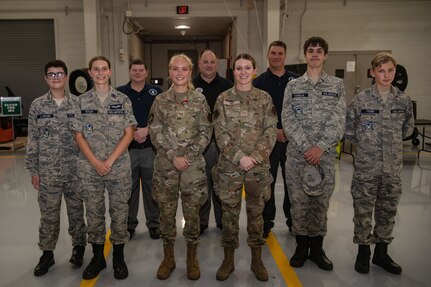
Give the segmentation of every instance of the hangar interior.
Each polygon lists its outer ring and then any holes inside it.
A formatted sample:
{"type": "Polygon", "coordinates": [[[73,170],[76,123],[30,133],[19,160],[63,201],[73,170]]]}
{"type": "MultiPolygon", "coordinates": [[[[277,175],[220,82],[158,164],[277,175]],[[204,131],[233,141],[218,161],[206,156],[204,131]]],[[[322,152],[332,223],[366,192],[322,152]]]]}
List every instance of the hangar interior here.
{"type": "MultiPolygon", "coordinates": [[[[287,65],[300,70],[304,63],[302,44],[309,36],[320,36],[328,40],[330,53],[324,71],[344,79],[348,101],[359,91],[371,86],[368,70],[371,57],[381,51],[390,51],[407,72],[399,80],[407,85],[406,91],[416,104],[416,118],[431,119],[431,98],[429,94],[429,67],[431,63],[431,0],[191,0],[183,1],[161,0],[2,0],[0,7],[0,97],[20,97],[22,101],[22,115],[13,117],[2,117],[2,131],[13,129],[18,143],[7,143],[5,148],[0,147],[0,225],[4,231],[0,234],[0,286],[163,286],[175,284],[179,286],[362,286],[430,286],[431,278],[428,261],[431,256],[431,154],[420,150],[429,148],[430,139],[420,136],[418,145],[409,140],[404,142],[403,192],[396,219],[393,242],[390,246],[391,255],[404,268],[401,276],[392,275],[374,266],[368,275],[357,274],[353,268],[357,249],[353,243],[352,202],[350,184],[353,170],[351,155],[342,153],[336,167],[337,183],[328,214],[328,234],[324,249],[335,264],[334,271],[325,273],[309,262],[301,269],[292,269],[287,262],[294,252],[295,239],[285,226],[282,211],[283,185],[281,175],[276,182],[277,214],[276,223],[263,252],[264,260],[271,278],[267,283],[258,282],[249,269],[250,256],[246,241],[246,223],[244,206],[241,214],[240,247],[236,259],[236,270],[227,282],[215,281],[215,273],[222,259],[223,251],[220,245],[221,232],[215,226],[212,216],[209,229],[202,237],[198,253],[202,276],[199,281],[191,282],[185,276],[185,244],[181,234],[183,224],[180,209],[177,218],[178,235],[176,248],[177,268],[167,282],[157,280],[155,274],[163,252],[161,242],[150,239],[142,223],[138,228],[136,237],[125,247],[130,276],[126,281],[116,281],[112,275],[112,263],[108,256],[108,267],[94,283],[81,282],[82,269],[72,269],[68,262],[71,246],[67,230],[66,212],[63,205],[60,237],[55,251],[56,263],[47,275],[38,279],[33,276],[33,269],[40,255],[37,244],[39,215],[36,192],[31,186],[29,173],[24,168],[25,145],[26,123],[30,102],[47,91],[42,68],[47,61],[55,58],[64,60],[68,65],[70,76],[68,88],[79,93],[89,89],[91,84],[86,73],[89,59],[96,55],[104,55],[111,60],[113,72],[110,83],[114,87],[128,82],[128,62],[140,56],[149,66],[151,82],[160,85],[163,90],[168,89],[167,64],[171,55],[182,51],[195,60],[204,48],[214,49],[220,57],[219,74],[228,78],[231,61],[238,53],[249,53],[256,59],[259,74],[267,69],[267,45],[274,40],[284,40],[287,45],[287,65]],[[179,24],[191,27],[176,29],[179,24]]],[[[85,262],[91,259],[91,250],[87,248],[85,262]]],[[[426,132],[425,126],[416,126],[421,134],[426,132]]],[[[140,206],[140,219],[144,215],[140,206]]]]}

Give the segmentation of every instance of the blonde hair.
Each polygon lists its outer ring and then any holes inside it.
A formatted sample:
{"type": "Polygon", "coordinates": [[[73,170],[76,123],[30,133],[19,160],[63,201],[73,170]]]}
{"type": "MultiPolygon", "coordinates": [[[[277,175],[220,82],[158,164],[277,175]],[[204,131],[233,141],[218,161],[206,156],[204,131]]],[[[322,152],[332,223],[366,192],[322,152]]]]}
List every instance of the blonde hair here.
{"type": "Polygon", "coordinates": [[[382,52],[383,53],[379,53],[372,59],[371,64],[372,70],[374,70],[376,68],[381,67],[381,65],[389,62],[393,62],[394,66],[397,66],[396,60],[394,58],[390,53],[382,52]]]}
{"type": "MultiPolygon", "coordinates": [[[[191,72],[192,72],[193,68],[194,65],[192,61],[188,56],[183,53],[179,54],[177,54],[171,57],[171,58],[168,65],[168,69],[171,70],[173,63],[173,61],[179,58],[181,58],[185,60],[188,64],[188,66],[191,72]]],[[[187,84],[188,89],[195,89],[194,84],[193,86],[192,80],[191,73],[187,84]]],[[[170,75],[168,78],[170,79],[170,75]]],[[[171,86],[172,87],[174,84],[171,85],[171,86]]]]}

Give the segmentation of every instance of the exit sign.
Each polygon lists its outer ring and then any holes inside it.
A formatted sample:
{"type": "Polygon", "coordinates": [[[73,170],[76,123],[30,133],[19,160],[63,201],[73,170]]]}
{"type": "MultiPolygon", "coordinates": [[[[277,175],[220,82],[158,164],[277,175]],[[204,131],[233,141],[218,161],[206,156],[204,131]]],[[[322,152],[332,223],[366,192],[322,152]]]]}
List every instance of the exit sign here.
{"type": "Polygon", "coordinates": [[[184,5],[180,6],[176,6],[177,14],[184,15],[184,14],[188,14],[188,7],[187,5],[184,5]]]}

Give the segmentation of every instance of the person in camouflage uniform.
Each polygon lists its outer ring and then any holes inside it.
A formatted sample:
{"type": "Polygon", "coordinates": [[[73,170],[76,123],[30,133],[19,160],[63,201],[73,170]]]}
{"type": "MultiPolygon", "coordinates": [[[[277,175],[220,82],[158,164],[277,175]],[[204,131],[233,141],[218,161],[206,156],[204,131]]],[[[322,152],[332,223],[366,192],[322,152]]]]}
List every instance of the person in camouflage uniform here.
{"type": "Polygon", "coordinates": [[[336,148],[344,133],[346,108],[344,83],[341,79],[327,75],[323,70],[323,65],[328,53],[328,43],[320,37],[312,37],[306,41],[303,47],[307,68],[306,74],[288,83],[285,92],[282,113],[282,122],[285,133],[289,141],[286,153],[286,177],[292,213],[292,231],[296,238],[297,246],[294,254],[290,261],[290,265],[294,267],[302,267],[308,258],[316,263],[318,267],[324,270],[333,270],[333,263],[327,258],[323,249],[323,239],[327,231],[327,214],[330,198],[335,188],[335,170],[336,148]],[[305,176],[316,170],[320,171],[310,180],[305,176]]]}
{"type": "MultiPolygon", "coordinates": [[[[199,59],[199,73],[193,80],[193,84],[197,91],[201,92],[205,96],[212,114],[215,103],[217,98],[220,93],[232,87],[233,84],[230,80],[222,78],[217,72],[218,58],[214,50],[206,49],[201,52],[199,59]]],[[[215,136],[213,135],[209,144],[204,151],[204,157],[206,161],[206,168],[208,191],[208,197],[200,211],[200,233],[203,234],[204,230],[208,228],[211,206],[211,201],[213,205],[214,216],[217,228],[222,229],[222,214],[221,201],[215,193],[211,171],[218,161],[219,154],[219,150],[216,143],[215,136]]]]}
{"type": "Polygon", "coordinates": [[[275,144],[276,134],[277,114],[270,95],[266,92],[252,87],[252,81],[256,71],[256,62],[249,54],[239,54],[233,62],[233,70],[236,81],[235,86],[219,95],[214,108],[213,118],[216,138],[220,151],[219,161],[213,169],[213,175],[216,192],[222,201],[223,219],[223,229],[222,244],[225,256],[216,276],[217,280],[226,280],[234,270],[234,251],[239,245],[238,237],[239,233],[239,219],[242,197],[242,190],[244,185],[246,197],[248,243],[252,251],[251,269],[259,281],[268,281],[268,273],[261,259],[261,251],[265,241],[263,237],[263,219],[262,214],[265,204],[270,196],[270,185],[273,180],[269,170],[269,156],[275,144]]]}
{"type": "Polygon", "coordinates": [[[169,77],[173,84],[167,92],[161,94],[156,97],[149,114],[149,130],[152,141],[157,153],[154,163],[153,190],[153,196],[159,206],[160,212],[160,231],[164,249],[164,257],[157,271],[157,277],[162,280],[167,279],[175,268],[174,249],[176,234],[176,213],[180,194],[185,223],[183,234],[187,243],[187,277],[191,280],[196,280],[200,278],[200,272],[197,257],[197,247],[199,243],[200,223],[199,212],[207,197],[207,180],[205,172],[205,161],[202,154],[211,139],[212,133],[209,108],[205,98],[202,94],[194,90],[191,80],[193,65],[189,57],[183,54],[172,56],[169,63],[169,77]]]}
{"type": "Polygon", "coordinates": [[[105,189],[107,190],[109,199],[109,211],[111,219],[111,231],[110,240],[113,245],[113,258],[114,278],[119,279],[125,279],[128,275],[127,265],[124,261],[124,246],[129,237],[127,229],[128,206],[131,190],[131,166],[129,154],[127,148],[133,138],[134,128],[137,124],[133,114],[131,101],[127,96],[109,86],[109,79],[112,73],[109,60],[102,56],[96,56],[89,61],[89,72],[94,84],[94,88],[79,96],[79,117],[75,125],[75,139],[81,151],[78,161],[78,175],[81,181],[81,186],[85,203],[88,228],[88,241],[92,244],[94,256],[82,275],[84,279],[93,279],[107,266],[103,253],[106,232],[105,213],[105,189]]]}
{"type": "Polygon", "coordinates": [[[67,82],[67,66],[62,60],[55,60],[47,63],[44,69],[46,82],[50,90],[44,95],[34,100],[31,104],[28,119],[28,136],[27,153],[25,159],[25,166],[30,171],[32,184],[38,192],[38,201],[41,215],[39,229],[39,247],[44,252],[34,270],[34,276],[40,276],[46,274],[55,262],[53,253],[59,236],[61,199],[63,194],[66,203],[69,225],[68,231],[72,239],[73,250],[70,262],[77,267],[82,266],[86,240],[86,228],[84,220],[84,211],[83,202],[79,192],[76,174],[76,159],[78,150],[73,140],[73,134],[71,128],[71,122],[75,115],[75,108],[77,104],[77,97],[64,90],[67,82]]]}
{"type": "Polygon", "coordinates": [[[387,253],[387,247],[393,239],[392,234],[397,207],[402,192],[401,175],[403,162],[402,153],[402,140],[412,134],[414,126],[412,103],[409,96],[391,85],[396,73],[396,62],[392,55],[385,53],[378,53],[371,62],[371,75],[375,78],[375,83],[372,87],[361,92],[355,96],[347,111],[345,137],[354,144],[356,151],[354,163],[354,171],[351,189],[354,211],[354,243],[358,244],[358,253],[355,265],[356,271],[360,273],[369,273],[370,245],[376,243],[372,262],[393,274],[399,274],[403,271],[400,266],[394,262],[387,253]],[[372,226],[373,211],[375,221],[374,230],[372,226]]]}

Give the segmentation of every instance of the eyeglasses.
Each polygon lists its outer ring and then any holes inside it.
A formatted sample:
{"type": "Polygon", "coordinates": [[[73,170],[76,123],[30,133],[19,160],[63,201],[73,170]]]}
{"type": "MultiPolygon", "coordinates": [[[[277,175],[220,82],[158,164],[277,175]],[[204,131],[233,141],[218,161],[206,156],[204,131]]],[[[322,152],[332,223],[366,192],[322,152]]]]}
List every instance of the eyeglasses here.
{"type": "Polygon", "coordinates": [[[52,80],[56,78],[58,79],[62,79],[67,75],[63,72],[59,72],[55,73],[53,72],[49,72],[51,73],[47,73],[46,76],[47,78],[52,80]]]}

